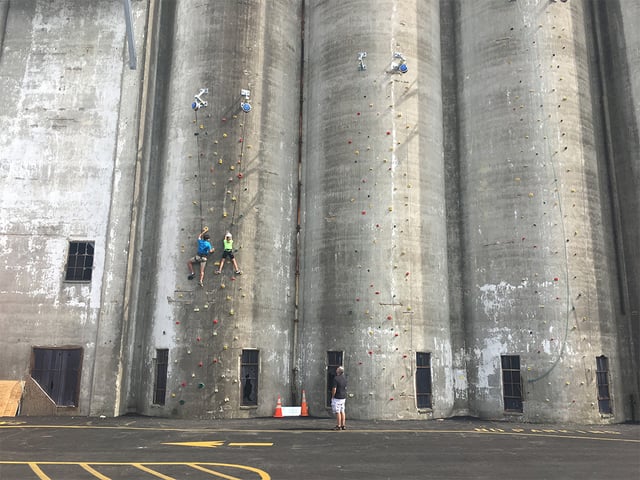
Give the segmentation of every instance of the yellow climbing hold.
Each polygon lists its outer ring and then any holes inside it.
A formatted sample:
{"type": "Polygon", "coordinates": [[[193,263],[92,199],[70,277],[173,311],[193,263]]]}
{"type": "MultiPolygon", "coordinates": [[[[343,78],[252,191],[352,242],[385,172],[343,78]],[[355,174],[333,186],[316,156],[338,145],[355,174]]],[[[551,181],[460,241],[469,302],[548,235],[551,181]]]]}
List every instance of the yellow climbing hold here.
{"type": "Polygon", "coordinates": [[[224,132],[222,136],[224,137],[222,138],[227,138],[228,135],[225,133],[224,132]]]}

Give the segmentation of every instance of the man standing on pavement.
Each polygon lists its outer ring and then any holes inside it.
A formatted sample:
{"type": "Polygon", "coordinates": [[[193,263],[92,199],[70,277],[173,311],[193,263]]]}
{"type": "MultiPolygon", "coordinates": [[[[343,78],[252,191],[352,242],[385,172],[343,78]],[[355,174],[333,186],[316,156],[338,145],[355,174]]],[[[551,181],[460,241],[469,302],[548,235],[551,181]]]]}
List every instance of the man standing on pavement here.
{"type": "Polygon", "coordinates": [[[340,365],[336,370],[336,375],[334,378],[331,393],[331,400],[332,410],[336,417],[337,424],[334,430],[346,430],[345,422],[346,420],[345,411],[345,407],[347,386],[347,382],[344,373],[344,368],[340,365]]]}

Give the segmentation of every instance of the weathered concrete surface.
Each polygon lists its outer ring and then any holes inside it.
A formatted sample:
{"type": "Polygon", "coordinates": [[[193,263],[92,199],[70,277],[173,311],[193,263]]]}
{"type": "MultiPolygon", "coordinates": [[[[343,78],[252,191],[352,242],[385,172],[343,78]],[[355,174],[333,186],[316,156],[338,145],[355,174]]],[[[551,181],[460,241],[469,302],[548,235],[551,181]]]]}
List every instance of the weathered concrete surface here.
{"type": "MultiPolygon", "coordinates": [[[[135,120],[138,109],[136,97],[138,73],[125,70],[121,1],[114,0],[97,4],[68,0],[53,3],[28,0],[2,5],[6,18],[0,62],[0,96],[1,110],[0,155],[2,194],[0,215],[2,322],[4,335],[2,353],[2,377],[22,379],[30,372],[31,346],[51,346],[76,345],[84,348],[79,408],[64,410],[74,414],[102,413],[115,414],[113,393],[118,381],[116,376],[121,329],[122,267],[117,264],[126,259],[126,242],[129,225],[131,167],[135,158],[135,120]],[[95,240],[96,253],[91,284],[63,283],[68,240],[95,240]],[[119,239],[108,234],[117,228],[119,239]]],[[[144,19],[143,11],[137,10],[137,17],[144,19]]]]}
{"type": "Polygon", "coordinates": [[[337,2],[149,0],[132,0],[138,70],[129,70],[122,1],[29,0],[0,3],[0,330],[0,378],[23,379],[29,376],[32,347],[81,346],[83,358],[78,407],[66,413],[118,415],[128,412],[174,417],[229,418],[272,415],[279,394],[286,405],[299,404],[302,388],[314,415],[325,415],[327,351],[342,351],[350,385],[350,418],[425,419],[465,414],[514,420],[504,409],[499,355],[521,355],[525,410],[516,421],[606,423],[640,418],[638,389],[640,256],[639,80],[640,8],[633,0],[599,2],[395,0],[337,2]],[[69,240],[95,240],[96,254],[92,283],[75,284],[63,282],[69,240]],[[207,266],[204,289],[187,280],[186,260],[194,254],[195,236],[207,224],[218,250],[207,266]],[[241,350],[259,349],[258,406],[242,407],[241,350]],[[434,408],[418,411],[415,400],[415,352],[430,352],[434,408]],[[598,414],[595,356],[609,357],[613,415],[598,414]],[[232,231],[242,274],[214,275],[225,231],[232,231]],[[156,349],[169,349],[166,402],[154,405],[156,349]],[[190,105],[202,87],[209,105],[195,112],[190,105]],[[251,113],[240,111],[241,90],[250,89],[251,113]],[[400,73],[396,52],[405,57],[408,73],[400,73]],[[364,71],[359,69],[358,52],[367,52],[364,71]]]}
{"type": "Polygon", "coordinates": [[[449,334],[448,295],[440,79],[439,3],[435,2],[379,2],[378,8],[371,9],[370,2],[327,2],[309,5],[306,25],[305,132],[305,221],[303,255],[303,321],[301,331],[302,377],[315,411],[325,407],[326,351],[341,351],[351,384],[350,412],[357,417],[368,417],[374,410],[379,418],[412,418],[449,415],[454,397],[449,369],[452,355],[449,334]],[[433,352],[433,375],[440,379],[434,387],[434,412],[419,413],[415,408],[414,377],[416,352],[433,352]],[[407,59],[408,73],[402,74],[392,69],[396,51],[407,59]],[[365,70],[360,70],[357,58],[359,51],[366,51],[365,70]]]}
{"type": "Polygon", "coordinates": [[[157,105],[153,128],[156,147],[151,175],[155,183],[149,187],[145,233],[153,236],[153,250],[160,252],[143,265],[145,283],[141,288],[138,318],[150,319],[139,331],[143,348],[137,349],[135,363],[142,366],[137,375],[136,409],[144,414],[213,417],[272,415],[278,395],[286,396],[291,389],[292,345],[295,315],[295,260],[299,122],[300,26],[296,13],[287,2],[221,2],[182,1],[162,3],[160,13],[159,75],[163,77],[155,92],[157,105]],[[240,359],[243,348],[260,350],[259,405],[255,408],[240,409],[243,381],[240,377],[240,359]],[[207,264],[204,289],[187,280],[187,260],[195,254],[197,233],[207,225],[216,251],[207,264]],[[169,349],[168,395],[165,406],[153,405],[153,380],[147,373],[154,370],[155,349],[169,349]],[[214,275],[222,249],[222,239],[226,231],[233,233],[237,259],[243,275],[235,275],[228,261],[221,276],[214,275]],[[190,105],[202,87],[210,90],[201,97],[210,105],[195,112],[190,105]],[[251,113],[241,112],[241,90],[250,90],[251,113]]]}
{"type": "MultiPolygon", "coordinates": [[[[599,186],[598,139],[593,127],[587,38],[583,5],[518,1],[495,5],[467,2],[460,3],[459,81],[462,203],[464,231],[464,288],[467,295],[467,340],[471,411],[482,417],[502,417],[504,408],[495,401],[501,390],[500,355],[519,353],[524,381],[525,418],[531,422],[541,418],[564,421],[576,414],[592,423],[600,420],[597,404],[585,391],[595,391],[595,356],[610,356],[613,371],[621,369],[614,322],[608,321],[613,312],[610,265],[615,263],[602,228],[602,201],[599,186]]],[[[618,398],[614,410],[622,410],[624,398],[618,398]]]]}
{"type": "Polygon", "coordinates": [[[602,113],[601,135],[604,145],[602,155],[606,160],[606,183],[605,190],[609,191],[609,203],[604,213],[609,220],[610,231],[614,232],[611,248],[615,251],[617,275],[613,278],[613,288],[618,292],[614,308],[619,319],[618,330],[622,350],[626,350],[629,360],[621,364],[622,383],[635,386],[636,392],[640,383],[640,368],[638,354],[640,347],[640,252],[637,246],[640,242],[640,143],[639,121],[640,111],[640,33],[634,25],[640,17],[640,3],[624,0],[618,4],[606,5],[602,2],[594,2],[593,14],[598,33],[594,50],[597,57],[600,75],[598,85],[602,91],[602,101],[595,103],[602,113]]]}

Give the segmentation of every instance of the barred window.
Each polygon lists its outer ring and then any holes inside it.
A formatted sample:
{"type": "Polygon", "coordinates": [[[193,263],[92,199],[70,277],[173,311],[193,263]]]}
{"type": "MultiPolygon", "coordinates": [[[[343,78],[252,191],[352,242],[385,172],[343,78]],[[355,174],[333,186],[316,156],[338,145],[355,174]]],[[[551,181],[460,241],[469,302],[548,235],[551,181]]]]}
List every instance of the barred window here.
{"type": "Polygon", "coordinates": [[[503,355],[501,358],[503,385],[503,392],[504,410],[512,412],[523,412],[522,397],[522,390],[520,366],[520,355],[503,355]]]}
{"type": "Polygon", "coordinates": [[[242,392],[241,406],[254,406],[258,405],[259,369],[259,350],[251,349],[242,350],[241,365],[241,380],[242,392]]]}
{"type": "Polygon", "coordinates": [[[610,394],[609,379],[609,373],[608,358],[605,356],[596,357],[596,368],[597,390],[597,395],[599,412],[603,414],[611,414],[612,410],[610,394]]]}
{"type": "Polygon", "coordinates": [[[156,349],[155,370],[155,376],[154,389],[153,404],[160,405],[165,405],[168,370],[168,361],[169,349],[156,349]]]}
{"type": "Polygon", "coordinates": [[[432,408],[432,386],[431,363],[431,354],[424,352],[416,352],[416,390],[417,408],[421,409],[432,408]]]}
{"type": "Polygon", "coordinates": [[[343,351],[327,351],[327,373],[326,396],[326,406],[330,407],[331,403],[331,393],[333,382],[334,377],[335,379],[337,368],[343,364],[343,351]]]}
{"type": "Polygon", "coordinates": [[[92,274],[94,258],[94,242],[89,242],[85,241],[79,242],[71,241],[69,246],[66,269],[65,281],[74,282],[90,282],[92,274]]]}

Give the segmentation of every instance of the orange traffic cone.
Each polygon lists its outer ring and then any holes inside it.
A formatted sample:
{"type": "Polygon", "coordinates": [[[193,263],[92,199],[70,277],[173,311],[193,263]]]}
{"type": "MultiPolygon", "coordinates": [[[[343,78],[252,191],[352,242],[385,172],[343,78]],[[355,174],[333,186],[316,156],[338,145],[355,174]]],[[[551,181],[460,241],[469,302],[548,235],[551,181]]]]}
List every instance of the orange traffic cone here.
{"type": "Polygon", "coordinates": [[[308,407],[306,400],[305,390],[302,390],[302,397],[301,408],[301,412],[300,416],[309,416],[308,407]]]}
{"type": "Polygon", "coordinates": [[[278,398],[277,403],[274,415],[275,418],[282,418],[283,416],[282,409],[282,405],[281,398],[279,395],[278,398]]]}

